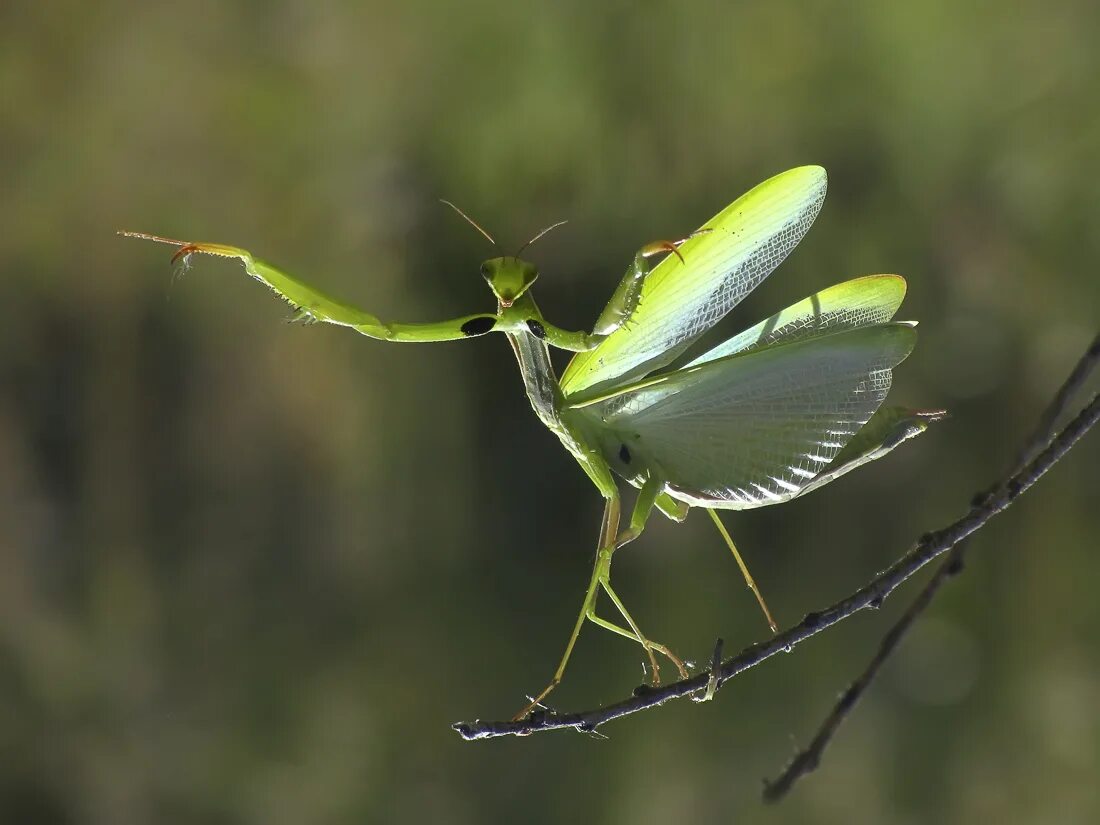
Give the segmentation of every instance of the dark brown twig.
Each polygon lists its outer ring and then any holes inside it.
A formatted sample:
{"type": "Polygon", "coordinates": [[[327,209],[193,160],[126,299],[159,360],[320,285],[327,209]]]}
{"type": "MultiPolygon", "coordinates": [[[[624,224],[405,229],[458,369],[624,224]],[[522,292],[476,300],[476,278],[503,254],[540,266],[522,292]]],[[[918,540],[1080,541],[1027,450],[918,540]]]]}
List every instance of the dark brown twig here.
{"type": "Polygon", "coordinates": [[[1055,427],[1100,361],[1100,334],[1098,334],[1081,357],[1042,415],[1035,430],[1018,455],[1015,467],[1020,468],[1033,459],[1055,436],[1055,427]]]}
{"type": "MultiPolygon", "coordinates": [[[[840,726],[851,713],[879,673],[883,665],[895,651],[916,621],[932,602],[942,586],[964,568],[968,542],[964,540],[955,546],[903,614],[884,636],[875,654],[865,669],[843,692],[807,747],[798,752],[775,780],[766,782],[763,795],[766,802],[780,801],[799,779],[817,769],[821,758],[840,726]]],[[[1043,414],[1035,430],[1020,450],[1011,474],[1016,475],[1047,446],[1055,436],[1054,429],[1100,359],[1100,335],[1098,335],[1080,359],[1043,414]]],[[[980,507],[985,499],[998,492],[998,488],[975,497],[972,506],[980,507]]]]}
{"type": "MultiPolygon", "coordinates": [[[[722,664],[717,685],[781,652],[785,652],[806,639],[866,608],[876,608],[902,583],[931,561],[945,553],[1009,506],[1072,448],[1100,417],[1100,396],[1097,396],[1056,438],[1019,472],[1014,474],[964,516],[941,530],[925,534],[905,555],[861,589],[822,611],[808,614],[800,623],[763,642],[752,645],[722,664]]],[[[567,714],[536,713],[521,721],[461,722],[451,726],[467,740],[509,735],[525,735],[542,731],[567,728],[590,732],[606,722],[660,705],[672,699],[684,697],[707,687],[711,674],[704,673],[657,688],[638,687],[632,697],[599,709],[567,714]]]]}

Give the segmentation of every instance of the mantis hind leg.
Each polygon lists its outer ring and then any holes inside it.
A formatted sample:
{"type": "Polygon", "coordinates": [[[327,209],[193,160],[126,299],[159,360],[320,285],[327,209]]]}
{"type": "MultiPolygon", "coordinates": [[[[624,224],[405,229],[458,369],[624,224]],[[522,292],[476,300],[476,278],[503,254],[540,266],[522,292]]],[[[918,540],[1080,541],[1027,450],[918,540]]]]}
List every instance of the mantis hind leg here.
{"type": "Polygon", "coordinates": [[[588,616],[591,620],[600,625],[637,641],[647,650],[653,670],[653,684],[659,684],[659,669],[652,651],[657,651],[668,658],[676,666],[681,678],[686,679],[690,675],[683,661],[666,646],[646,638],[642,633],[634,619],[629,614],[621,600],[611,587],[609,577],[601,582],[602,587],[633,631],[629,634],[621,628],[594,615],[588,616]]]}
{"type": "Polygon", "coordinates": [[[773,634],[778,633],[779,629],[766,603],[762,594],[748,569],[730,535],[714,509],[707,509],[708,514],[732,553],[748,587],[755,596],[767,622],[773,634]]]}
{"type": "MultiPolygon", "coordinates": [[[[622,601],[610,585],[610,553],[600,584],[633,632],[629,633],[594,615],[589,617],[596,623],[632,638],[644,647],[650,660],[654,684],[659,684],[659,668],[653,652],[660,652],[676,665],[681,678],[688,678],[688,672],[681,659],[665,646],[648,639],[641,631],[638,624],[632,617],[622,601]]],[[[663,482],[655,475],[651,475],[641,487],[630,520],[630,526],[616,536],[615,550],[636,538],[642,533],[662,492],[663,482]]]]}
{"type": "Polygon", "coordinates": [[[590,581],[586,590],[582,606],[560,662],[549,684],[513,717],[513,721],[518,721],[528,716],[561,681],[584,622],[593,613],[602,577],[610,559],[609,542],[612,549],[615,536],[617,532],[620,513],[620,502],[617,492],[606,497],[595,563],[590,581]]]}

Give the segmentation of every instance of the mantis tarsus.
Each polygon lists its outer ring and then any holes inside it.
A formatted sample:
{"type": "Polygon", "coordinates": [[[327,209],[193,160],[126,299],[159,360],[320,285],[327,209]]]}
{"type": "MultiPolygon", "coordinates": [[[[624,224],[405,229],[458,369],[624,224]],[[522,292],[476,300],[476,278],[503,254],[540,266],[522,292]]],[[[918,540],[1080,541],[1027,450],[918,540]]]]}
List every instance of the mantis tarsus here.
{"type": "Polygon", "coordinates": [[[812,295],[674,369],[668,366],[761,282],[805,235],[824,201],[827,177],[822,167],[806,166],[786,171],[758,185],[683,240],[653,242],[640,249],[590,332],[564,330],[543,317],[530,291],[539,270],[516,255],[485,260],[480,270],[496,298],[496,312],[467,315],[434,323],[391,323],[333,298],[236,247],[127,232],[122,234],[176,245],[175,262],[197,252],[239,259],[248,273],[289,302],[302,317],[349,327],[367,336],[388,341],[427,342],[457,340],[498,332],[508,336],[533,410],[575,458],[605,500],[594,566],[579,614],[551,682],[515,716],[529,715],[561,680],[581,629],[586,619],[643,646],[655,684],[659,682],[658,653],[669,659],[686,678],[686,666],[671,650],[645,636],[609,582],[613,552],[640,535],[654,509],[683,522],[691,506],[705,508],[733,553],[773,632],[777,625],[715,510],[753,508],[786,501],[817,488],[921,433],[944,413],[881,406],[891,384],[892,371],[916,344],[915,322],[891,322],[905,294],[905,281],[897,275],[872,275],[844,282],[812,295]],[[617,475],[639,490],[624,529],[617,475]],[[559,380],[549,357],[550,346],[576,353],[559,380]],[[627,626],[599,617],[595,607],[602,590],[627,626]]]}

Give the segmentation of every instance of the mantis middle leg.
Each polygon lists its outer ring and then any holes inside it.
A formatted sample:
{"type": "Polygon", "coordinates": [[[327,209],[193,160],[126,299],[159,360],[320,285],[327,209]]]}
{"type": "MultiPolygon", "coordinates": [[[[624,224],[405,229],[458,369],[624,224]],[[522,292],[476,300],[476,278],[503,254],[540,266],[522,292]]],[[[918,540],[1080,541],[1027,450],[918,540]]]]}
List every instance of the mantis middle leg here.
{"type": "Polygon", "coordinates": [[[647,639],[610,585],[610,568],[612,555],[616,549],[629,542],[640,533],[652,509],[659,487],[647,484],[639,494],[639,498],[631,518],[631,527],[620,534],[618,529],[621,511],[621,501],[617,490],[606,498],[593,571],[578,615],[561,660],[549,684],[513,718],[519,720],[530,714],[561,681],[585,620],[639,643],[645,650],[650,663],[653,684],[659,684],[659,668],[655,652],[665,655],[675,664],[682,679],[689,675],[681,659],[664,645],[647,639]],[[596,615],[596,604],[601,589],[606,593],[628,624],[630,630],[596,615]]]}

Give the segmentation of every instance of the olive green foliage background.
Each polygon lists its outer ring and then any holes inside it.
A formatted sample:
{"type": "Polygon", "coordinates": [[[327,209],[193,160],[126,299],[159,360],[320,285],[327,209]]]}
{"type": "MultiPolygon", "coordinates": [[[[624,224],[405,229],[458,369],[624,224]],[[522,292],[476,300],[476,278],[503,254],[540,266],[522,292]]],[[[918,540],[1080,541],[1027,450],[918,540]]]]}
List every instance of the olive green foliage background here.
{"type": "MultiPolygon", "coordinates": [[[[997,476],[1095,331],[1100,303],[1099,13],[1094,3],[499,3],[4,3],[0,19],[0,820],[16,823],[662,822],[1083,822],[1100,818],[1100,602],[1096,597],[1100,442],[1090,439],[974,542],[970,568],[937,602],[812,777],[780,808],[760,808],[758,787],[807,736],[914,590],[735,680],[708,706],[682,702],[606,727],[607,740],[568,733],[466,744],[447,727],[452,720],[509,715],[549,677],[578,607],[598,526],[600,501],[580,470],[530,413],[506,342],[495,337],[428,347],[380,344],[334,328],[285,324],[288,311],[230,263],[207,259],[173,282],[166,248],[115,238],[120,227],[242,245],[389,319],[426,320],[493,308],[477,268],[490,247],[436,200],[454,198],[512,249],[548,222],[571,220],[531,249],[543,311],[565,327],[591,324],[637,246],[688,231],[753,184],[790,166],[819,162],[831,172],[831,194],[802,247],[722,327],[729,334],[815,290],[855,275],[892,270],[910,278],[903,316],[921,319],[922,342],[895,378],[894,402],[950,408],[953,418],[888,459],[797,503],[727,518],[774,609],[786,625],[858,587],[997,476]]],[[[616,562],[617,587],[649,634],[702,662],[719,634],[736,650],[767,632],[714,528],[697,514],[681,527],[662,520],[616,562]]],[[[589,627],[553,704],[574,710],[623,697],[642,679],[639,649],[589,627]]]]}

